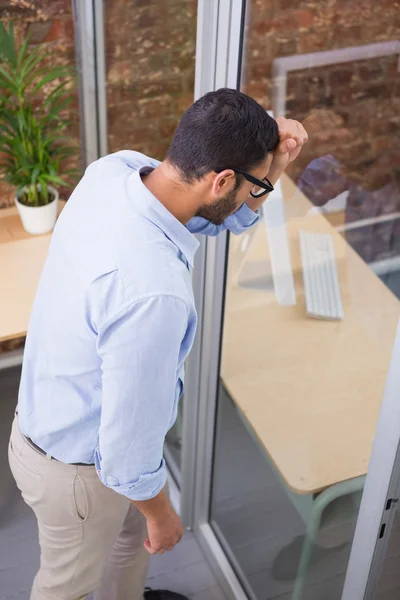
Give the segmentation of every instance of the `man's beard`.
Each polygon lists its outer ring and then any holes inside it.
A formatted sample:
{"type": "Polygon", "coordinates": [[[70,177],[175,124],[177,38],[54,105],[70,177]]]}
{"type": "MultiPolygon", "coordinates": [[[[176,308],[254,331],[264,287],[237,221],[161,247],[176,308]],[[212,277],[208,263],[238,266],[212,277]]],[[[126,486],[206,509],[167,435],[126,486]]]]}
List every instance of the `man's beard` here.
{"type": "Polygon", "coordinates": [[[220,225],[224,222],[226,218],[237,210],[237,194],[238,190],[236,189],[231,191],[224,197],[218,200],[214,204],[208,205],[202,205],[196,215],[206,219],[216,225],[220,225]]]}

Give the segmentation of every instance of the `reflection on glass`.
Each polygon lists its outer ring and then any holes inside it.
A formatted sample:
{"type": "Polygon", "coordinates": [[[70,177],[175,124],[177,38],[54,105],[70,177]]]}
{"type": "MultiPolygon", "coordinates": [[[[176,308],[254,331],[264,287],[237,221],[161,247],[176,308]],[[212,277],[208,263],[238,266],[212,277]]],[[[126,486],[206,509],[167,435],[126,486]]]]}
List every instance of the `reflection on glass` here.
{"type": "MultiPolygon", "coordinates": [[[[277,115],[298,119],[307,127],[310,141],[267,200],[258,226],[240,238],[230,238],[211,509],[211,523],[250,598],[258,600],[340,600],[400,309],[400,176],[398,36],[395,26],[396,2],[389,0],[383,7],[367,0],[360,11],[344,0],[303,3],[301,7],[285,1],[249,0],[248,5],[241,89],[277,115]],[[336,278],[344,314],[322,314],[321,302],[331,310],[334,290],[331,278],[336,278]],[[303,232],[314,234],[316,242],[307,256],[300,244],[303,232]],[[311,296],[317,290],[318,307],[312,310],[311,296]]],[[[392,590],[399,589],[400,577],[392,571],[392,590]]],[[[393,532],[394,554],[400,547],[400,536],[393,532]]],[[[381,598],[394,600],[393,593],[381,598]]]]}

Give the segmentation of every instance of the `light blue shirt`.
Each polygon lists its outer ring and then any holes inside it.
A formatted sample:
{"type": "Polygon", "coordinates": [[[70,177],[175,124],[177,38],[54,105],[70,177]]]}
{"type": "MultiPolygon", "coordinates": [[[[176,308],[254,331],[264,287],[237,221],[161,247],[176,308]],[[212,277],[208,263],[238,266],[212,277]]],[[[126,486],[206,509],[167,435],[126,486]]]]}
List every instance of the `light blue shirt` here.
{"type": "Polygon", "coordinates": [[[19,419],[21,430],[46,452],[64,463],[94,463],[101,481],[107,486],[133,500],[150,499],[159,493],[167,481],[162,449],[166,434],[176,420],[178,402],[183,390],[185,360],[192,346],[196,328],[196,315],[190,273],[198,243],[193,233],[215,235],[226,228],[236,234],[255,224],[259,216],[244,205],[220,227],[196,216],[185,227],[153,196],[143,183],[140,173],[158,166],[158,162],[137,152],[124,151],[102,158],[89,166],[58,220],[35,298],[25,349],[19,400],[19,419]]]}

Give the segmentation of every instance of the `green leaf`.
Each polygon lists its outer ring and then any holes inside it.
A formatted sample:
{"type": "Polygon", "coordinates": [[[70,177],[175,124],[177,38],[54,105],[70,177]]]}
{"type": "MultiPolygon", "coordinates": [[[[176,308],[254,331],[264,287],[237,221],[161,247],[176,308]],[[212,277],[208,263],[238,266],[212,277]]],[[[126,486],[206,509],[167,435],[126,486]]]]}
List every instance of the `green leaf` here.
{"type": "Polygon", "coordinates": [[[62,178],[58,176],[48,175],[47,178],[50,181],[54,183],[56,183],[60,185],[68,185],[62,178]]]}
{"type": "Polygon", "coordinates": [[[77,147],[72,147],[70,148],[56,148],[53,153],[53,155],[60,159],[64,159],[69,157],[72,156],[76,156],[78,151],[77,147]]]}
{"type": "Polygon", "coordinates": [[[56,67],[51,70],[46,72],[46,73],[40,80],[36,85],[32,93],[36,93],[45,85],[59,78],[68,77],[69,69],[62,67],[56,67]]]}
{"type": "Polygon", "coordinates": [[[36,166],[38,167],[35,167],[32,173],[31,180],[32,184],[36,186],[37,180],[41,170],[40,166],[36,166]]]}
{"type": "Polygon", "coordinates": [[[6,137],[9,137],[13,135],[14,133],[14,128],[9,125],[4,125],[0,124],[0,135],[2,135],[6,137]]]}
{"type": "Polygon", "coordinates": [[[15,79],[12,75],[7,69],[7,68],[0,65],[0,81],[3,88],[9,89],[14,92],[14,91],[19,89],[15,81],[15,79]],[[2,83],[1,78],[2,77],[4,81],[2,83]]]}
{"type": "Polygon", "coordinates": [[[39,181],[40,181],[41,190],[41,194],[44,199],[46,204],[48,203],[48,185],[47,181],[45,177],[41,177],[39,181]]]}
{"type": "MultiPolygon", "coordinates": [[[[13,148],[12,144],[8,142],[1,142],[1,139],[0,141],[0,152],[2,152],[7,155],[11,153],[13,148]]],[[[2,161],[5,160],[4,157],[2,157],[0,163],[0,165],[2,161]]]]}
{"type": "Polygon", "coordinates": [[[47,105],[57,101],[65,92],[64,88],[70,83],[69,79],[65,80],[56,87],[48,96],[45,100],[43,104],[43,106],[47,106],[47,105]]]}
{"type": "Polygon", "coordinates": [[[28,81],[27,78],[37,66],[43,60],[44,56],[40,49],[34,49],[22,65],[20,69],[20,75],[22,80],[25,80],[25,87],[26,89],[28,81]]]}
{"type": "Polygon", "coordinates": [[[16,130],[18,129],[18,120],[15,114],[11,113],[11,112],[7,110],[3,112],[2,116],[13,129],[16,130]]]}
{"type": "Polygon", "coordinates": [[[21,46],[16,63],[17,69],[20,71],[27,54],[28,48],[29,39],[30,38],[26,37],[21,46]]]}
{"type": "Polygon", "coordinates": [[[14,30],[14,26],[13,22],[10,22],[8,32],[4,24],[0,22],[0,56],[15,66],[17,61],[16,58],[15,45],[14,30]]]}
{"type": "Polygon", "coordinates": [[[48,114],[48,119],[53,119],[63,110],[71,103],[72,99],[71,97],[67,97],[58,104],[59,105],[54,105],[51,109],[48,114]]]}

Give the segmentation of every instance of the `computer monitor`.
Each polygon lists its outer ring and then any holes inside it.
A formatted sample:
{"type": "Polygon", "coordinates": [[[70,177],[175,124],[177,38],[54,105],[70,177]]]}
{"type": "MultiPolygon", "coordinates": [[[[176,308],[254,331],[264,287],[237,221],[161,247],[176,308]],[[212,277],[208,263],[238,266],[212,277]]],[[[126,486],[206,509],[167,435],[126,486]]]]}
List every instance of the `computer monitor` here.
{"type": "Polygon", "coordinates": [[[281,183],[278,181],[273,192],[271,192],[260,210],[262,226],[253,228],[241,236],[241,241],[237,250],[239,255],[236,259],[239,265],[236,277],[239,286],[269,290],[274,293],[276,301],[283,306],[292,306],[296,304],[296,298],[293,275],[289,244],[285,219],[285,215],[281,183]],[[265,233],[269,258],[261,261],[252,258],[252,249],[257,237],[265,233]]]}

